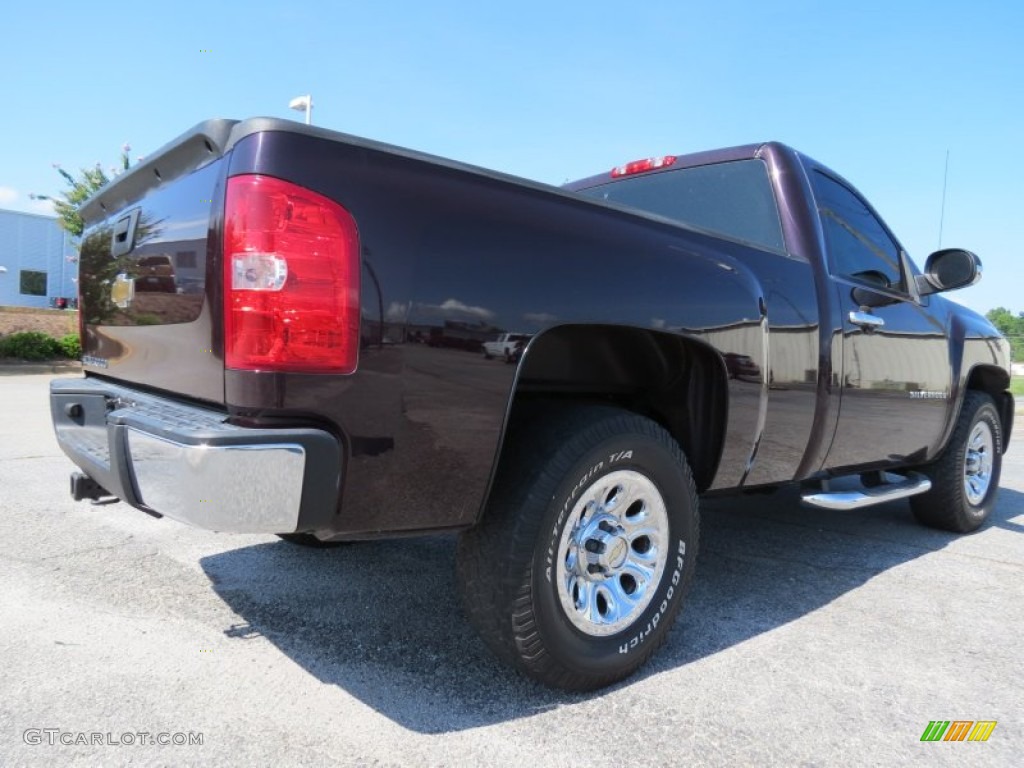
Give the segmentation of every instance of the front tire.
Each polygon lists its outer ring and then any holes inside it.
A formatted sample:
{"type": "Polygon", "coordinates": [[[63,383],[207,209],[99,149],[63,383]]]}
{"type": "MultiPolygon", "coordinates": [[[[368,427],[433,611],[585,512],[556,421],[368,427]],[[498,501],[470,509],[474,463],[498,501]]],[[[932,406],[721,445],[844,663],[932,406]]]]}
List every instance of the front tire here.
{"type": "Polygon", "coordinates": [[[545,419],[536,419],[510,437],[483,522],[460,537],[457,558],[460,592],[467,617],[496,655],[543,684],[572,691],[594,690],[627,677],[647,661],[666,638],[693,577],[698,544],[699,520],[696,490],[684,455],[672,437],[653,421],[619,409],[593,406],[573,408],[545,419]]]}
{"type": "Polygon", "coordinates": [[[958,420],[946,448],[934,462],[920,469],[932,482],[931,490],[910,498],[912,512],[918,521],[928,526],[959,533],[975,531],[988,519],[995,504],[1001,470],[1003,439],[1001,420],[991,397],[984,392],[969,390],[965,395],[958,420]]]}

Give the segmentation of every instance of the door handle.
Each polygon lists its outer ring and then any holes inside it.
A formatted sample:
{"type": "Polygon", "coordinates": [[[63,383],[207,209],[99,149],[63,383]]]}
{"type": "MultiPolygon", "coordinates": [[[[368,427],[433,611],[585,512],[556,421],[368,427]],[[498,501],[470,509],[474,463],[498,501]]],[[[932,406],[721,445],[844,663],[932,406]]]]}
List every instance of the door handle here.
{"type": "Polygon", "coordinates": [[[131,252],[134,247],[135,234],[140,213],[140,209],[136,208],[116,222],[112,233],[111,256],[116,259],[131,252]]]}
{"type": "Polygon", "coordinates": [[[849,319],[851,323],[860,326],[866,330],[870,330],[883,327],[885,324],[883,319],[868,312],[856,311],[849,312],[849,319]]]}

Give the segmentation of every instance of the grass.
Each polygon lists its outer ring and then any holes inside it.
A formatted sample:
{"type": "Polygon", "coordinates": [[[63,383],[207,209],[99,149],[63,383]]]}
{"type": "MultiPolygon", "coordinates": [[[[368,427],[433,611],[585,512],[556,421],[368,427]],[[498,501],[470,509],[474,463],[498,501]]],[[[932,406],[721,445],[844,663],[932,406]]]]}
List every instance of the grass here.
{"type": "Polygon", "coordinates": [[[1011,378],[1010,390],[1015,397],[1024,397],[1024,376],[1015,376],[1011,378]]]}

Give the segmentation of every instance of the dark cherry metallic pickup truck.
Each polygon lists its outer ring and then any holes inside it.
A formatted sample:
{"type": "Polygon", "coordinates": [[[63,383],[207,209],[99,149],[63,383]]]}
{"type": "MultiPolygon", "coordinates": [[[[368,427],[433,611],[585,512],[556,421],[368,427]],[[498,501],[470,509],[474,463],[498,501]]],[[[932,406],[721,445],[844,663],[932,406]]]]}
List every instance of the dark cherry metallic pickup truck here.
{"type": "Polygon", "coordinates": [[[842,176],[784,145],[771,143],[634,162],[560,189],[289,121],[261,118],[203,122],[109,185],[81,208],[87,226],[79,259],[85,377],[51,384],[52,416],[60,446],[82,470],[71,475],[75,499],[117,497],[133,507],[217,531],[266,532],[312,547],[365,538],[458,531],[457,568],[466,615],[497,655],[545,684],[581,691],[629,676],[661,645],[684,600],[698,552],[698,497],[796,483],[807,506],[846,510],[907,496],[919,521],[961,533],[979,528],[992,510],[1014,409],[1008,386],[1009,345],[985,319],[940,296],[980,278],[978,257],[957,248],[938,251],[919,269],[875,211],[842,176]],[[530,335],[513,365],[497,365],[480,355],[481,345],[511,330],[530,335]],[[174,291],[146,286],[154,262],[174,270],[174,291]]]}

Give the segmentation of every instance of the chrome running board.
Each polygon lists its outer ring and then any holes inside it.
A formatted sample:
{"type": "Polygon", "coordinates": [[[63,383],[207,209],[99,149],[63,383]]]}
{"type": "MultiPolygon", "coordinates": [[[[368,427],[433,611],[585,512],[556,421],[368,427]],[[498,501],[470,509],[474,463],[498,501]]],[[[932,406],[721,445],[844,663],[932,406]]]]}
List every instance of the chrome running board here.
{"type": "Polygon", "coordinates": [[[849,490],[837,491],[819,490],[802,494],[801,500],[804,505],[833,510],[852,510],[905,498],[926,492],[931,489],[931,481],[923,475],[911,472],[898,482],[887,482],[877,486],[849,490]]]}

